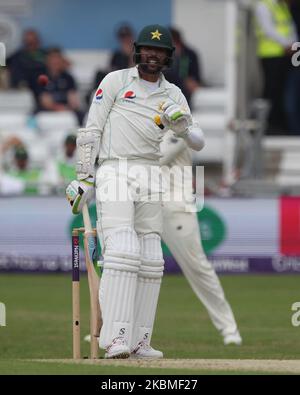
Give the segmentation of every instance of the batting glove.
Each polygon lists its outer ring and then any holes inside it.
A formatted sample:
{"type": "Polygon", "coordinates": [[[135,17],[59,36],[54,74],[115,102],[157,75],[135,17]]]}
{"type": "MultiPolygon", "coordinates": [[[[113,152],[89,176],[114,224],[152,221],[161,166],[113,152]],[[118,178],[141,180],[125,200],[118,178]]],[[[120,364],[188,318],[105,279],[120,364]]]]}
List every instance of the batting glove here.
{"type": "Polygon", "coordinates": [[[178,105],[172,102],[168,101],[162,106],[163,113],[161,117],[161,121],[164,126],[174,131],[175,135],[183,138],[187,135],[189,126],[192,124],[192,118],[190,114],[185,110],[178,105]]]}
{"type": "Polygon", "coordinates": [[[66,189],[66,194],[67,198],[71,205],[73,214],[79,214],[81,211],[85,203],[87,203],[93,198],[94,194],[94,181],[89,179],[84,180],[80,181],[75,180],[70,183],[66,189]]]}

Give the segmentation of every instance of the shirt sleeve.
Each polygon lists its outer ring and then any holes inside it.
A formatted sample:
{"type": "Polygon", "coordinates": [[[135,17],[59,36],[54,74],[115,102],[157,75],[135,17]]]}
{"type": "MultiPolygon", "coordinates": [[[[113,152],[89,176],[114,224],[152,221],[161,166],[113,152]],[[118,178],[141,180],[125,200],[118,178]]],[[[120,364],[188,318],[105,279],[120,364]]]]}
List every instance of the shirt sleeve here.
{"type": "Polygon", "coordinates": [[[93,130],[102,133],[112,107],[114,104],[117,93],[119,89],[118,78],[115,73],[109,73],[101,82],[96,91],[93,98],[89,111],[86,125],[86,129],[93,130]]]}
{"type": "MultiPolygon", "coordinates": [[[[184,140],[187,145],[194,150],[199,151],[203,148],[205,144],[204,141],[204,135],[202,129],[201,129],[199,124],[195,121],[193,117],[192,118],[192,122],[188,129],[190,129],[189,130],[184,140]]],[[[188,113],[192,116],[190,108],[186,99],[182,92],[178,88],[178,101],[177,103],[188,113]]]]}
{"type": "Polygon", "coordinates": [[[279,34],[276,29],[272,16],[267,6],[262,3],[258,3],[255,10],[256,17],[261,28],[266,35],[266,36],[280,44],[284,47],[288,47],[295,41],[297,41],[296,30],[292,21],[292,32],[289,37],[285,37],[279,34]]]}

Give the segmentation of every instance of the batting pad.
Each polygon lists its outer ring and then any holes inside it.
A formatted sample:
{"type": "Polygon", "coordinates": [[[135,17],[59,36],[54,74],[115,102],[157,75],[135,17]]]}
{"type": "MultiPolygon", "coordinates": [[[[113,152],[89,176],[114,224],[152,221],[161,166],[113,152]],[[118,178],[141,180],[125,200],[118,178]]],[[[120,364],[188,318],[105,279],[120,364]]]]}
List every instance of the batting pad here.
{"type": "Polygon", "coordinates": [[[131,351],[135,348],[140,341],[144,341],[150,345],[153,328],[162,278],[163,274],[164,264],[161,247],[160,236],[156,234],[148,234],[140,238],[141,252],[141,266],[138,274],[134,308],[134,326],[131,341],[131,351]]]}
{"type": "Polygon", "coordinates": [[[99,299],[102,312],[103,324],[100,335],[99,342],[100,347],[106,349],[112,342],[114,338],[121,336],[129,343],[132,329],[134,305],[134,299],[136,291],[137,277],[140,265],[139,246],[139,241],[134,231],[130,228],[123,228],[109,235],[108,241],[105,245],[103,273],[100,284],[99,295],[99,299]]]}

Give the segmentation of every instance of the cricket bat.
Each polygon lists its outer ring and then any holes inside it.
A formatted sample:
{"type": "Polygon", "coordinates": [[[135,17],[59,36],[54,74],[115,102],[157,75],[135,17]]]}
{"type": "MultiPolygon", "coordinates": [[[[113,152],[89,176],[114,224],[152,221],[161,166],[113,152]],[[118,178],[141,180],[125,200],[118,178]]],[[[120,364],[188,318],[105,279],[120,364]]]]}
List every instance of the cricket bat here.
{"type": "Polygon", "coordinates": [[[90,323],[91,345],[91,358],[98,358],[98,342],[97,338],[99,337],[102,324],[102,321],[100,307],[98,296],[100,281],[100,279],[96,271],[93,263],[96,252],[96,245],[95,236],[92,227],[88,209],[87,205],[85,204],[82,210],[84,226],[85,230],[84,235],[84,243],[85,259],[87,271],[89,288],[90,294],[90,323]]]}

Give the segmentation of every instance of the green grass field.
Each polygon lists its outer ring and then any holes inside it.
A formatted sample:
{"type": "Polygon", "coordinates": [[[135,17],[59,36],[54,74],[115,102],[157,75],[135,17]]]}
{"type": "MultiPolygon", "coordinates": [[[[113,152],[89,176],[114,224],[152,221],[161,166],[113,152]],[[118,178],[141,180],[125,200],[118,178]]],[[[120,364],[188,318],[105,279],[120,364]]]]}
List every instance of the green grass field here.
{"type": "MultiPolygon", "coordinates": [[[[202,359],[300,359],[300,327],[293,327],[291,323],[291,305],[300,300],[299,276],[242,276],[237,275],[220,277],[226,294],[232,306],[245,343],[240,347],[233,346],[227,347],[223,346],[222,339],[211,323],[206,311],[197,299],[182,276],[164,276],[152,345],[164,352],[165,358],[202,359]]],[[[0,327],[0,374],[200,374],[215,373],[211,370],[182,368],[170,369],[154,367],[91,365],[53,362],[37,362],[32,359],[67,359],[72,357],[71,275],[0,274],[0,301],[6,304],[7,323],[6,327],[0,327]]],[[[88,325],[89,314],[87,279],[82,275],[81,286],[81,319],[82,337],[89,332],[88,325]]],[[[82,355],[89,355],[89,344],[82,341],[82,355]]],[[[267,366],[261,373],[268,372],[267,366]]],[[[217,372],[226,374],[225,369],[217,372]]],[[[226,373],[238,373],[232,370],[226,373]]]]}

